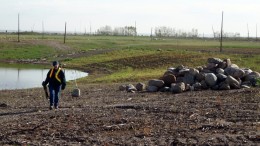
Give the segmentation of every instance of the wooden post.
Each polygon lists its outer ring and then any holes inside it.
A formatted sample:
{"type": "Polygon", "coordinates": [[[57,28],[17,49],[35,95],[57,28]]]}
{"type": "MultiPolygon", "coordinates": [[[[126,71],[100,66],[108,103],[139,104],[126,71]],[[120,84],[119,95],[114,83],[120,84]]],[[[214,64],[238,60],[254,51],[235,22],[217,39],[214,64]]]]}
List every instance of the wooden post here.
{"type": "Polygon", "coordinates": [[[44,22],[42,20],[42,39],[44,39],[44,22]]]}
{"type": "Polygon", "coordinates": [[[257,40],[257,23],[256,25],[256,42],[257,40]]]}
{"type": "Polygon", "coordinates": [[[64,39],[64,43],[65,45],[66,35],[66,21],[65,24],[65,28],[64,39]]]}
{"type": "Polygon", "coordinates": [[[249,40],[249,28],[247,23],[247,25],[248,37],[248,42],[249,40]]]}
{"type": "Polygon", "coordinates": [[[20,36],[19,23],[19,12],[18,14],[18,42],[20,42],[20,36]]]}
{"type": "Polygon", "coordinates": [[[223,34],[223,10],[222,12],[222,17],[221,26],[221,30],[220,43],[220,52],[222,52],[222,48],[223,34]]]}

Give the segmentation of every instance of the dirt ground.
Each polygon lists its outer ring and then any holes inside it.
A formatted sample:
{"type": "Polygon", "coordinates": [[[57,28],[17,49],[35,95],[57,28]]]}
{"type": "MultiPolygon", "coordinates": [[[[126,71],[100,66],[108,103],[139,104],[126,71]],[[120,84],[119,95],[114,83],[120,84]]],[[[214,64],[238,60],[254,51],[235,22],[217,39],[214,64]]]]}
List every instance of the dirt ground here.
{"type": "Polygon", "coordinates": [[[57,110],[48,110],[48,101],[44,96],[44,91],[40,88],[20,90],[10,90],[0,91],[0,145],[102,145],[106,146],[115,145],[220,145],[260,145],[260,88],[243,89],[224,91],[217,91],[209,90],[203,91],[185,92],[180,94],[164,93],[159,92],[155,93],[140,92],[130,93],[118,90],[119,84],[92,84],[90,85],[78,85],[81,92],[81,97],[72,97],[71,94],[73,87],[68,86],[62,93],[60,100],[60,108],[57,110]]]}
{"type": "MultiPolygon", "coordinates": [[[[99,145],[107,146],[120,145],[134,145],[132,146],[155,145],[161,146],[172,145],[260,145],[260,88],[243,89],[223,91],[217,91],[209,90],[203,91],[185,92],[180,94],[164,93],[160,92],[152,93],[142,92],[130,93],[118,90],[120,84],[77,84],[81,92],[81,97],[76,98],[71,96],[73,85],[69,85],[62,93],[60,100],[60,108],[57,110],[49,110],[49,102],[45,97],[43,89],[39,88],[19,90],[4,90],[0,91],[0,144],[5,146],[14,145],[58,145],[62,146],[99,145]]],[[[72,58],[82,55],[92,54],[89,52],[74,52],[76,53],[62,55],[57,57],[65,58],[68,56],[72,58]]],[[[38,63],[43,64],[48,62],[40,60],[25,61],[17,60],[10,60],[5,62],[38,63]]],[[[61,44],[51,42],[50,45],[62,50],[74,50],[61,44]]],[[[97,51],[93,50],[93,54],[101,53],[105,50],[97,51]]]]}

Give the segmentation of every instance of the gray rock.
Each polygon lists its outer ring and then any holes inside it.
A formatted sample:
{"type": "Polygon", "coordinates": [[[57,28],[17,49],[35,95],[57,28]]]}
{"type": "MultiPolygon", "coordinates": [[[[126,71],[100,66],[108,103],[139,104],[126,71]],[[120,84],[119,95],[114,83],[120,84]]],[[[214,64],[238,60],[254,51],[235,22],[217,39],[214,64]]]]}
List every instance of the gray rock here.
{"type": "Polygon", "coordinates": [[[189,73],[189,69],[185,69],[187,68],[179,70],[178,75],[179,76],[183,76],[187,73],[189,73]]]}
{"type": "Polygon", "coordinates": [[[169,92],[171,88],[166,86],[164,87],[163,87],[159,90],[162,92],[169,92]]]}
{"type": "Polygon", "coordinates": [[[212,70],[216,68],[217,66],[217,64],[212,63],[208,63],[206,68],[210,70],[212,70]]]}
{"type": "Polygon", "coordinates": [[[159,88],[163,87],[164,85],[164,81],[162,80],[157,79],[153,79],[148,81],[148,86],[155,86],[159,88]]]}
{"type": "Polygon", "coordinates": [[[183,82],[186,84],[188,84],[193,85],[195,82],[195,76],[189,73],[186,73],[183,78],[183,82]]]}
{"type": "Polygon", "coordinates": [[[227,76],[221,73],[217,73],[219,74],[216,74],[218,82],[222,82],[226,80],[227,76]]]}
{"type": "Polygon", "coordinates": [[[218,64],[223,62],[224,61],[218,58],[208,58],[208,63],[211,63],[218,64]]]}
{"type": "Polygon", "coordinates": [[[137,90],[134,85],[130,84],[129,83],[126,87],[126,91],[129,92],[137,91],[137,90]]]}
{"type": "Polygon", "coordinates": [[[225,62],[220,63],[218,64],[218,68],[225,69],[227,67],[227,63],[225,62]]]}
{"type": "Polygon", "coordinates": [[[239,69],[239,66],[236,64],[231,64],[231,66],[230,67],[239,69]]]}
{"type": "Polygon", "coordinates": [[[148,86],[146,90],[149,92],[157,92],[158,91],[158,87],[156,86],[148,86]]]}
{"type": "Polygon", "coordinates": [[[245,85],[248,86],[253,86],[252,82],[248,81],[245,81],[241,83],[241,86],[245,85]]]}
{"type": "Polygon", "coordinates": [[[219,90],[230,90],[230,88],[229,84],[228,84],[225,82],[221,82],[219,85],[219,90]]]}
{"type": "Polygon", "coordinates": [[[167,74],[169,75],[165,75],[162,77],[162,81],[163,80],[165,85],[168,86],[172,85],[171,84],[176,82],[176,77],[172,74],[167,74]]]}
{"type": "Polygon", "coordinates": [[[179,71],[185,68],[185,66],[181,65],[177,67],[176,70],[179,71]]]}
{"type": "Polygon", "coordinates": [[[211,89],[214,90],[218,90],[219,89],[219,85],[215,84],[217,85],[212,86],[211,89]]]}
{"type": "Polygon", "coordinates": [[[225,81],[231,88],[235,89],[239,89],[240,87],[239,81],[237,80],[233,77],[229,75],[228,77],[227,75],[227,79],[225,81]]]}
{"type": "Polygon", "coordinates": [[[146,89],[146,85],[143,83],[137,83],[135,87],[136,87],[137,91],[144,91],[146,89]]]}
{"type": "Polygon", "coordinates": [[[241,85],[241,88],[250,88],[250,86],[245,85],[241,85]]]}
{"type": "Polygon", "coordinates": [[[194,91],[198,91],[202,89],[202,87],[201,83],[197,82],[194,84],[193,83],[193,87],[194,91]]]}
{"type": "Polygon", "coordinates": [[[190,74],[194,76],[197,76],[195,75],[199,74],[199,70],[198,70],[194,68],[190,68],[189,71],[190,74]]]}
{"type": "Polygon", "coordinates": [[[215,74],[213,73],[208,73],[206,74],[205,75],[205,81],[209,87],[211,87],[215,85],[216,85],[217,81],[217,78],[215,74]]]}
{"type": "Polygon", "coordinates": [[[216,71],[216,73],[224,74],[225,73],[224,69],[220,68],[217,68],[216,71]]]}
{"type": "Polygon", "coordinates": [[[176,83],[178,83],[183,82],[183,78],[185,77],[177,77],[176,79],[176,83]]]}
{"type": "Polygon", "coordinates": [[[253,79],[254,78],[255,79],[260,77],[260,73],[256,72],[257,71],[252,71],[252,72],[245,76],[245,81],[249,81],[253,79]]]}
{"type": "Polygon", "coordinates": [[[205,80],[205,73],[200,72],[200,73],[195,76],[195,78],[198,82],[202,82],[200,81],[205,80]]]}
{"type": "Polygon", "coordinates": [[[226,62],[227,67],[230,67],[232,63],[230,59],[224,59],[224,62],[226,62]]]}
{"type": "Polygon", "coordinates": [[[80,89],[78,88],[74,88],[76,89],[73,89],[71,96],[72,94],[72,97],[80,97],[80,89]]]}
{"type": "Polygon", "coordinates": [[[200,72],[204,69],[203,68],[202,66],[197,66],[199,67],[194,68],[200,72]]]}
{"type": "Polygon", "coordinates": [[[228,67],[224,70],[226,75],[229,75],[235,78],[241,78],[245,76],[245,72],[241,69],[233,67],[228,67]]]}
{"type": "Polygon", "coordinates": [[[251,69],[245,68],[243,69],[242,69],[245,73],[245,75],[247,75],[253,72],[251,69]]]}
{"type": "Polygon", "coordinates": [[[205,80],[204,80],[200,82],[202,90],[203,89],[208,89],[209,87],[206,82],[205,80]]]}
{"type": "Polygon", "coordinates": [[[182,81],[181,83],[173,83],[171,86],[171,91],[174,93],[183,93],[181,92],[185,91],[185,85],[182,81]]]}

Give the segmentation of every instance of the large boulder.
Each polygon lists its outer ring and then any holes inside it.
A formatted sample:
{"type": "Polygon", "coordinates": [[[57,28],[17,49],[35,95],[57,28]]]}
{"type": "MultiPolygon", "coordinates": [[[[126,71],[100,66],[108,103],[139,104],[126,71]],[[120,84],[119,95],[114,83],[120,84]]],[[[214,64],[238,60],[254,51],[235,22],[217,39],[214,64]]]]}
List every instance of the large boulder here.
{"type": "Polygon", "coordinates": [[[221,82],[219,85],[219,90],[230,90],[230,85],[229,84],[225,82],[221,82]]]}
{"type": "Polygon", "coordinates": [[[156,86],[148,86],[146,90],[149,92],[157,92],[159,88],[156,86]]]}
{"type": "Polygon", "coordinates": [[[256,72],[257,71],[253,71],[251,72],[245,76],[245,81],[251,81],[253,79],[260,78],[260,73],[256,72]]]}
{"type": "Polygon", "coordinates": [[[217,78],[215,74],[213,73],[208,73],[206,74],[205,75],[205,81],[209,87],[215,86],[217,82],[217,78]]]}
{"type": "Polygon", "coordinates": [[[143,83],[139,83],[141,82],[137,83],[135,87],[136,87],[137,91],[144,91],[146,89],[146,85],[143,83]]]}
{"type": "Polygon", "coordinates": [[[171,91],[174,93],[183,93],[181,92],[185,91],[185,84],[182,82],[178,83],[173,83],[171,86],[171,91]]]}
{"type": "Polygon", "coordinates": [[[229,59],[224,59],[224,62],[226,62],[226,67],[230,67],[232,64],[231,60],[229,59]]]}
{"type": "Polygon", "coordinates": [[[216,74],[218,82],[222,82],[226,80],[227,76],[221,73],[217,73],[219,74],[216,74]]]}
{"type": "Polygon", "coordinates": [[[159,88],[163,87],[164,85],[164,81],[162,80],[157,79],[153,79],[148,81],[148,86],[155,86],[159,88]]]}
{"type": "Polygon", "coordinates": [[[205,81],[205,73],[201,72],[200,73],[196,75],[195,79],[199,82],[203,81],[204,79],[205,81]]]}
{"type": "Polygon", "coordinates": [[[195,82],[195,76],[194,75],[190,73],[186,73],[183,78],[183,82],[186,84],[188,84],[193,85],[195,82]]]}
{"type": "Polygon", "coordinates": [[[233,77],[229,75],[228,77],[227,75],[227,80],[226,78],[225,83],[227,83],[231,88],[235,89],[239,89],[240,88],[240,84],[238,80],[237,80],[233,77]]]}
{"type": "Polygon", "coordinates": [[[224,61],[218,58],[208,58],[208,63],[211,63],[218,64],[223,62],[224,61]]]}
{"type": "Polygon", "coordinates": [[[195,75],[199,74],[199,70],[198,70],[194,68],[190,68],[189,71],[190,74],[194,76],[197,76],[195,75]]]}
{"type": "Polygon", "coordinates": [[[169,87],[171,86],[171,84],[176,82],[176,77],[172,74],[167,74],[163,76],[162,79],[163,80],[165,85],[169,87]]]}
{"type": "Polygon", "coordinates": [[[245,71],[241,69],[234,67],[228,67],[224,70],[226,75],[229,75],[235,78],[243,78],[245,75],[245,71]]]}

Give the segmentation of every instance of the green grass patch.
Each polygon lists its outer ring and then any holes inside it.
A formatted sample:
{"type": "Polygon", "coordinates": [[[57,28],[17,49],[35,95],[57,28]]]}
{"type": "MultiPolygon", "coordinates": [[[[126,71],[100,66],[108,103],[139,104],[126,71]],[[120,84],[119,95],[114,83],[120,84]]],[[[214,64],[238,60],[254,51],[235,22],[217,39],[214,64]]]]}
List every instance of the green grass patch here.
{"type": "Polygon", "coordinates": [[[49,57],[49,56],[54,54],[55,50],[50,47],[42,45],[35,45],[23,43],[0,43],[0,59],[33,59],[45,57],[49,57]]]}

